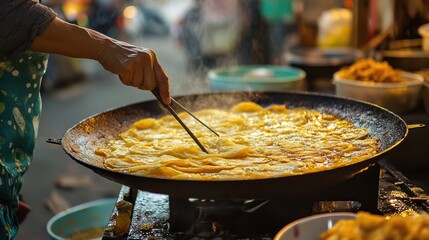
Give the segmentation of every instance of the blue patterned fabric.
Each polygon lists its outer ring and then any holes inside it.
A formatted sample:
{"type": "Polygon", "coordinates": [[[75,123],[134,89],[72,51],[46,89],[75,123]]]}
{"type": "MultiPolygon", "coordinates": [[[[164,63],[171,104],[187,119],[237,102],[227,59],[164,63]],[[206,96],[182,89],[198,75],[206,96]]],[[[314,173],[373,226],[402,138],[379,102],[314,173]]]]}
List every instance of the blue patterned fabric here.
{"type": "Polygon", "coordinates": [[[0,55],[0,239],[5,240],[12,239],[16,236],[18,229],[18,222],[14,212],[18,205],[18,199],[23,180],[23,175],[28,168],[32,160],[35,147],[38,130],[41,107],[40,87],[42,78],[46,70],[48,58],[48,54],[29,52],[25,52],[17,57],[10,59],[0,55]]]}

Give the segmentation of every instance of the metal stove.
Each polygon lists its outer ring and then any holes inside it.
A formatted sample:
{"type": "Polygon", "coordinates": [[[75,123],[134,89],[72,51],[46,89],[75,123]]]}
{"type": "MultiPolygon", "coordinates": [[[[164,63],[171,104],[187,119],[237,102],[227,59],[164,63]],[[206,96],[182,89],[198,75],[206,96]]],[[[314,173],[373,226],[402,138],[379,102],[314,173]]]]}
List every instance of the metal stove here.
{"type": "Polygon", "coordinates": [[[377,214],[389,215],[394,214],[408,214],[418,212],[429,212],[428,196],[424,190],[416,186],[405,176],[386,161],[382,160],[376,165],[346,181],[329,189],[323,193],[313,196],[308,196],[305,201],[290,199],[271,199],[257,200],[253,199],[241,200],[221,200],[178,198],[160,194],[145,192],[123,186],[119,194],[118,202],[125,201],[133,205],[128,217],[130,223],[127,230],[119,237],[114,230],[120,210],[116,206],[104,233],[103,240],[122,239],[130,240],[145,239],[186,239],[195,240],[204,239],[227,240],[242,239],[266,240],[272,239],[283,226],[297,219],[314,214],[329,212],[347,211],[349,212],[366,211],[377,214]]]}

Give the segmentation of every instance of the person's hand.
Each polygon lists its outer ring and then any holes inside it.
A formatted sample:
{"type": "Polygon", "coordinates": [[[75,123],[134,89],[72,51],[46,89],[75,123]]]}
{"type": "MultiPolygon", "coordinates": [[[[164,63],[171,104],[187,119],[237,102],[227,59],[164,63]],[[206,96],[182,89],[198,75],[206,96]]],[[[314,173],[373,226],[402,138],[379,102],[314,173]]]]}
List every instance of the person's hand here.
{"type": "Polygon", "coordinates": [[[117,40],[112,40],[112,42],[104,47],[98,60],[105,69],[119,76],[120,80],[126,85],[145,90],[152,90],[157,86],[162,99],[165,104],[170,104],[171,102],[169,88],[169,79],[158,61],[156,54],[153,50],[128,44],[117,40]]]}
{"type": "Polygon", "coordinates": [[[76,25],[65,22],[57,17],[47,28],[42,34],[35,38],[30,48],[31,51],[60,54],[71,57],[94,59],[98,61],[107,70],[118,75],[121,80],[124,84],[146,90],[152,90],[157,87],[163,102],[167,105],[171,103],[169,88],[169,81],[168,77],[161,66],[154,51],[150,49],[136,46],[120,41],[111,38],[91,29],[83,28],[76,25]]]}

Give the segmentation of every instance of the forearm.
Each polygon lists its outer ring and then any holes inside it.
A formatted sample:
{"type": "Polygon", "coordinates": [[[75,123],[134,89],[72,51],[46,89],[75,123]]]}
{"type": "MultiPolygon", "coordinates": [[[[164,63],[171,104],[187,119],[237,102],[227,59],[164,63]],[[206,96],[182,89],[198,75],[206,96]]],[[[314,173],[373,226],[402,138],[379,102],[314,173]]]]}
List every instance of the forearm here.
{"type": "Polygon", "coordinates": [[[56,18],[41,35],[34,40],[30,48],[31,51],[50,53],[64,55],[70,57],[81,58],[85,58],[97,60],[99,59],[104,47],[107,45],[112,44],[114,40],[98,32],[65,22],[58,18],[56,18]]]}
{"type": "Polygon", "coordinates": [[[46,29],[44,32],[34,39],[30,48],[33,51],[58,54],[70,57],[92,59],[96,60],[108,71],[119,76],[120,80],[126,85],[137,87],[138,89],[152,90],[156,87],[159,87],[161,96],[165,104],[171,104],[169,89],[169,79],[159,62],[155,53],[153,50],[137,46],[110,38],[93,30],[82,28],[76,25],[70,24],[56,18],[46,29]]]}

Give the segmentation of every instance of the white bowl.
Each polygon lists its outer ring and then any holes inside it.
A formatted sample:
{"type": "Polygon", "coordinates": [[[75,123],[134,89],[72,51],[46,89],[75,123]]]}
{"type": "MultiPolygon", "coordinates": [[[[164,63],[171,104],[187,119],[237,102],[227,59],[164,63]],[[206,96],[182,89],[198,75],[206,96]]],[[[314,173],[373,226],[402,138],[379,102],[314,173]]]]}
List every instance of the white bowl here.
{"type": "Polygon", "coordinates": [[[338,72],[335,72],[333,82],[335,86],[336,95],[343,97],[352,98],[369,102],[378,105],[396,113],[404,113],[413,110],[418,105],[421,100],[421,93],[424,81],[423,77],[421,75],[407,72],[402,73],[402,77],[405,81],[397,83],[390,83],[374,82],[353,80],[343,79],[338,76],[338,72]]]}
{"type": "Polygon", "coordinates": [[[345,219],[352,219],[356,218],[356,214],[347,212],[337,212],[335,213],[328,213],[315,215],[303,218],[295,221],[289,224],[284,227],[278,232],[274,238],[274,240],[316,240],[320,239],[320,234],[328,230],[334,226],[337,221],[345,219]]]}

